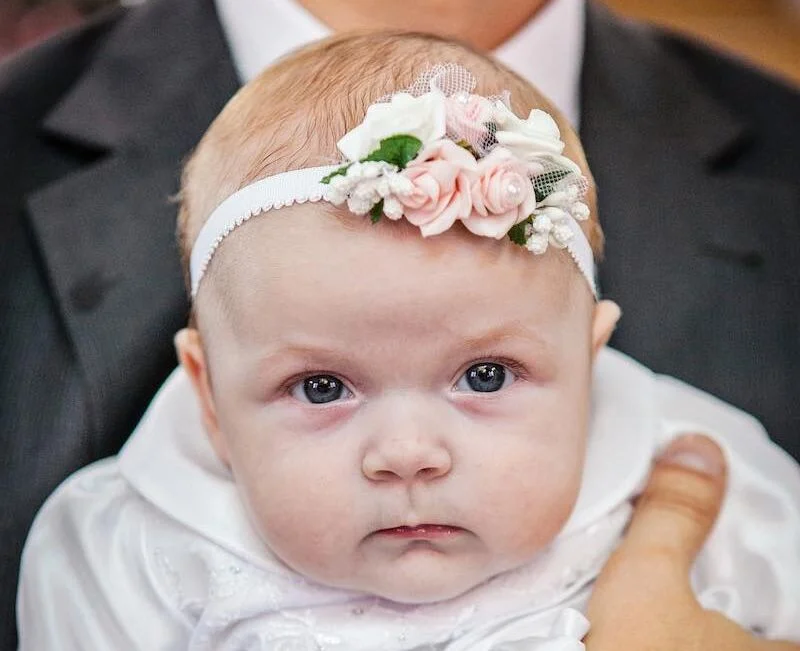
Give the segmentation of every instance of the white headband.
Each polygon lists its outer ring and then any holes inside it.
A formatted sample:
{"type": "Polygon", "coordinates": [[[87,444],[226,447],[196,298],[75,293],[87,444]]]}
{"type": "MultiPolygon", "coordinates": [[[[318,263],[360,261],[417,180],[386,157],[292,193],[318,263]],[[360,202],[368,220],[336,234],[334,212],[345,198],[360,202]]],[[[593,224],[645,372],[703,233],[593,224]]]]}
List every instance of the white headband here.
{"type": "Polygon", "coordinates": [[[346,159],[343,164],[294,170],[270,176],[245,187],[223,201],[204,224],[192,248],[190,263],[191,294],[194,299],[211,260],[225,237],[255,215],[294,204],[324,200],[335,205],[345,204],[356,215],[371,215],[373,222],[384,217],[395,220],[404,218],[419,228],[424,238],[446,231],[458,220],[476,235],[500,239],[506,236],[538,256],[551,247],[567,250],[596,298],[594,257],[589,242],[578,222],[588,219],[589,209],[582,200],[588,185],[577,164],[561,154],[564,148],[557,125],[549,113],[536,109],[523,121],[511,112],[507,94],[490,98],[470,94],[476,82],[469,72],[454,63],[432,67],[405,92],[396,93],[370,106],[363,122],[340,139],[338,147],[346,159]]]}

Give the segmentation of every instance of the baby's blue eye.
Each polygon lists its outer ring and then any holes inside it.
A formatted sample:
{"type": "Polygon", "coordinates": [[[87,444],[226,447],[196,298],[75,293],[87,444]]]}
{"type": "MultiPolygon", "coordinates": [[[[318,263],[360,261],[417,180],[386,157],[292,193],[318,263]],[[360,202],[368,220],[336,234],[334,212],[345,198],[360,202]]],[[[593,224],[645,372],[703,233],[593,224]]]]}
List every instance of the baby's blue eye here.
{"type": "Polygon", "coordinates": [[[315,404],[322,404],[332,402],[344,398],[351,397],[351,393],[340,379],[331,375],[323,374],[308,377],[294,385],[291,390],[291,395],[300,401],[315,404]]]}
{"type": "Polygon", "coordinates": [[[496,392],[508,386],[514,381],[515,377],[506,367],[501,364],[492,362],[481,362],[471,366],[467,370],[459,379],[456,385],[456,389],[460,391],[491,392],[496,392]]]}

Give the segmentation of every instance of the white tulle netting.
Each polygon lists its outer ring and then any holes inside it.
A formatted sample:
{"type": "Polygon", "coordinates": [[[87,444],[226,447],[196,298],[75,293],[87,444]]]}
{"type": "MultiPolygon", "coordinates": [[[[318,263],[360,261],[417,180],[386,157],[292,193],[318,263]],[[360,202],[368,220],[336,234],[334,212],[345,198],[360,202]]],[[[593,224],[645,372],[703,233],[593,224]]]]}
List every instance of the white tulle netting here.
{"type": "MultiPolygon", "coordinates": [[[[447,97],[467,104],[477,85],[476,77],[467,69],[456,63],[434,64],[415,79],[413,83],[405,89],[384,95],[376,103],[389,102],[397,92],[405,93],[417,97],[432,91],[438,91],[447,97]]],[[[538,197],[555,192],[567,192],[578,200],[584,198],[588,189],[588,182],[575,164],[565,160],[563,156],[549,158],[544,154],[538,157],[531,169],[530,176],[538,197]]],[[[495,135],[498,130],[498,124],[492,120],[477,122],[462,119],[455,121],[448,120],[446,136],[455,142],[467,145],[473,152],[477,158],[483,158],[499,145],[495,135]]],[[[484,97],[492,104],[500,104],[512,113],[509,90],[504,90],[500,93],[484,97]]]]}
{"type": "MultiPolygon", "coordinates": [[[[434,90],[441,92],[444,96],[467,101],[477,85],[474,75],[464,67],[454,63],[435,64],[423,73],[406,89],[399,91],[418,97],[434,90]]],[[[448,121],[447,137],[454,141],[468,144],[478,158],[486,156],[497,143],[494,137],[497,125],[492,122],[471,124],[465,121],[459,121],[458,128],[452,123],[448,121]]],[[[492,103],[500,102],[510,110],[510,93],[504,90],[503,93],[486,97],[492,103]]],[[[394,93],[381,97],[377,102],[389,102],[394,93]]]]}

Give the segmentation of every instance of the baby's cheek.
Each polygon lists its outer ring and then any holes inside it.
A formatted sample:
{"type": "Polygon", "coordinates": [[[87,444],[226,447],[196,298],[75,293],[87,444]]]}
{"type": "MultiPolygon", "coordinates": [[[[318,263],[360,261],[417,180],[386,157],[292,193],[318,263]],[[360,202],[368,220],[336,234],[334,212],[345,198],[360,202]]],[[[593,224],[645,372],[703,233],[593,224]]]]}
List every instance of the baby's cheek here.
{"type": "Polygon", "coordinates": [[[580,462],[570,463],[539,463],[529,466],[516,475],[516,479],[508,481],[508,485],[500,498],[505,504],[496,504],[497,511],[501,516],[501,521],[498,525],[498,532],[503,538],[499,543],[513,557],[522,562],[526,561],[551,542],[565,524],[576,501],[580,486],[581,470],[580,462]]]}
{"type": "Polygon", "coordinates": [[[329,566],[336,564],[348,542],[348,530],[353,531],[352,523],[348,523],[348,514],[344,508],[348,500],[337,499],[337,491],[326,482],[310,477],[304,480],[292,479],[276,471],[271,478],[261,477],[256,481],[247,481],[245,498],[258,531],[273,553],[292,568],[317,579],[324,579],[330,571],[329,566]]]}

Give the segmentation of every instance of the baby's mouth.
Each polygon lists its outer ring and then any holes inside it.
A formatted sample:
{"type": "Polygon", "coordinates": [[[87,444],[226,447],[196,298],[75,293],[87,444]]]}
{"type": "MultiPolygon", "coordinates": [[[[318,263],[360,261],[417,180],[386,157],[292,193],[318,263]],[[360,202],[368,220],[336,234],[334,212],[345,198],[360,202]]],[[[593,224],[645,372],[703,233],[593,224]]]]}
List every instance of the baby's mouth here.
{"type": "Polygon", "coordinates": [[[374,535],[384,537],[412,540],[435,540],[453,537],[464,533],[465,530],[456,526],[437,524],[422,524],[414,526],[402,526],[378,530],[374,535]]]}

